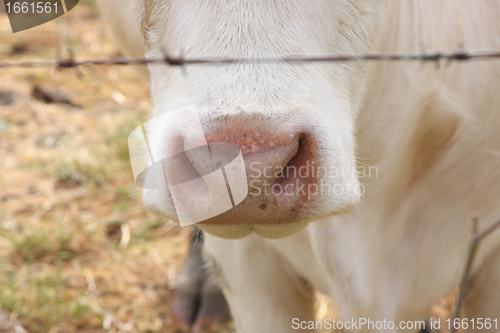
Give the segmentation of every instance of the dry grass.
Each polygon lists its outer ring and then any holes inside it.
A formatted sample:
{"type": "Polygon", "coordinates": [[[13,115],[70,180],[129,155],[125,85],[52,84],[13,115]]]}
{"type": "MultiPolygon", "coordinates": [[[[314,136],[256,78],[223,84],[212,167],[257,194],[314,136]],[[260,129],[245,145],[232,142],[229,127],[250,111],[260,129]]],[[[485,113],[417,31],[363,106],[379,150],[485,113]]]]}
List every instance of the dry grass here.
{"type": "MultiPolygon", "coordinates": [[[[0,71],[0,309],[19,320],[29,332],[175,332],[169,316],[176,274],[187,250],[188,231],[143,210],[130,170],[127,143],[128,134],[145,120],[150,109],[148,88],[133,67],[90,67],[83,70],[83,78],[79,79],[75,70],[59,72],[48,69],[13,69],[0,71]],[[48,104],[32,97],[31,91],[35,86],[62,91],[77,107],[66,104],[48,104]]],[[[0,60],[51,59],[55,58],[57,45],[69,40],[76,54],[83,58],[117,56],[119,52],[99,22],[95,3],[87,0],[67,15],[58,20],[24,32],[11,34],[6,15],[0,14],[0,60]]],[[[319,296],[318,317],[330,317],[334,314],[333,307],[327,298],[319,296]]],[[[444,301],[435,308],[435,316],[448,318],[452,302],[444,301]]]]}
{"type": "MultiPolygon", "coordinates": [[[[145,120],[150,109],[148,87],[132,67],[98,67],[81,69],[84,75],[80,80],[74,70],[59,72],[49,69],[1,70],[0,78],[0,308],[17,317],[29,332],[114,332],[129,330],[133,332],[169,332],[171,303],[176,273],[186,252],[188,230],[182,230],[172,223],[144,211],[130,171],[127,142],[128,133],[145,120]],[[31,97],[34,86],[57,90],[66,94],[77,107],[65,104],[47,104],[31,97]],[[130,231],[130,241],[121,236],[130,231]]],[[[107,35],[93,2],[83,1],[76,9],[58,20],[24,32],[11,35],[7,17],[0,14],[0,60],[54,59],[57,45],[68,39],[79,57],[116,56],[119,52],[107,35]]]]}

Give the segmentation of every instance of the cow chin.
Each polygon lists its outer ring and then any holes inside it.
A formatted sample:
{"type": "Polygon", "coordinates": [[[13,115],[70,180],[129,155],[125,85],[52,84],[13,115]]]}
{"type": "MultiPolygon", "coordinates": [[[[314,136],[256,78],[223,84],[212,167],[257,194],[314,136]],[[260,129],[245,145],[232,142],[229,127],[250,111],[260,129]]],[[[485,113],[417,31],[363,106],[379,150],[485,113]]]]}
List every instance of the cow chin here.
{"type": "Polygon", "coordinates": [[[205,232],[216,237],[226,239],[241,239],[246,237],[253,233],[268,239],[278,239],[288,237],[302,230],[310,223],[306,221],[301,222],[293,222],[282,225],[222,225],[198,224],[198,227],[205,232]]]}

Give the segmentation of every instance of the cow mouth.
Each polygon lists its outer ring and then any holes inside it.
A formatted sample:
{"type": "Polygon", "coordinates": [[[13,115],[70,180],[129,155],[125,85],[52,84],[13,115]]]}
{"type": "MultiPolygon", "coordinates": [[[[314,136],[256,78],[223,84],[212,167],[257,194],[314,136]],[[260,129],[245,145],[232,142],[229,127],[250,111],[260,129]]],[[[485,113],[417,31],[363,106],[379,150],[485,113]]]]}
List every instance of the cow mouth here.
{"type": "Polygon", "coordinates": [[[313,217],[300,221],[296,221],[279,224],[242,224],[234,225],[212,224],[200,223],[196,225],[206,233],[219,238],[228,239],[242,239],[254,233],[266,239],[279,239],[291,236],[303,230],[311,223],[315,221],[330,217],[336,217],[350,214],[357,206],[353,204],[344,209],[335,211],[320,217],[313,217]]]}

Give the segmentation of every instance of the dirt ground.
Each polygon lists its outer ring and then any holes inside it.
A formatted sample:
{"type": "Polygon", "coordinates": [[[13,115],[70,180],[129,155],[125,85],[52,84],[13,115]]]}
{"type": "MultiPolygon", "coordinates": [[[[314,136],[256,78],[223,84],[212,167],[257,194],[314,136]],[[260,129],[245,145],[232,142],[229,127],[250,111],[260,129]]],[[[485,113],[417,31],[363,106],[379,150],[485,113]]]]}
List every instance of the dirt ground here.
{"type": "MultiPolygon", "coordinates": [[[[133,67],[87,67],[80,70],[28,69],[0,70],[0,308],[21,323],[30,332],[171,332],[170,309],[176,275],[187,249],[188,230],[182,230],[171,222],[147,212],[141,207],[140,192],[134,183],[128,158],[127,136],[145,120],[150,109],[148,87],[133,67]]],[[[99,19],[95,3],[84,0],[77,8],[58,20],[20,33],[12,34],[6,14],[0,14],[0,61],[27,59],[55,59],[59,47],[66,56],[69,46],[78,58],[110,57],[120,55],[99,19]]]]}
{"type": "MultiPolygon", "coordinates": [[[[19,321],[28,332],[179,332],[172,324],[170,311],[176,275],[187,251],[189,230],[180,228],[173,223],[142,209],[139,189],[135,186],[129,164],[127,138],[131,131],[147,119],[150,107],[148,86],[133,67],[98,66],[60,71],[53,69],[1,69],[0,75],[0,331],[9,331],[7,322],[19,321]]],[[[58,20],[12,35],[7,16],[0,12],[0,61],[28,59],[39,60],[55,60],[59,48],[64,56],[71,50],[80,59],[116,56],[120,54],[99,18],[96,6],[92,0],[83,1],[72,11],[58,20]]],[[[331,303],[321,295],[318,299],[318,317],[325,317],[333,314],[331,303]]],[[[446,319],[452,307],[451,301],[443,301],[435,307],[434,315],[446,319]]]]}

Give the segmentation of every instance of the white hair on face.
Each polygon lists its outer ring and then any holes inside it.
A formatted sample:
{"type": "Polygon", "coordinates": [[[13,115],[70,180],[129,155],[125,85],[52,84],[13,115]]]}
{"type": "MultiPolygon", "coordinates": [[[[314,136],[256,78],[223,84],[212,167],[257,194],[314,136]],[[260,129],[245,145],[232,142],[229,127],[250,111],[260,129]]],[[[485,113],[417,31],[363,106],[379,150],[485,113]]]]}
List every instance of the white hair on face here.
{"type": "MultiPolygon", "coordinates": [[[[500,112],[500,71],[498,61],[469,61],[436,68],[434,64],[396,62],[238,66],[189,66],[185,77],[178,68],[152,66],[154,114],[176,109],[188,100],[200,108],[202,120],[237,119],[242,122],[256,119],[281,120],[294,129],[308,128],[317,138],[327,165],[355,163],[356,159],[377,166],[380,177],[362,180],[367,189],[359,210],[346,217],[329,217],[311,224],[305,230],[281,241],[269,241],[253,235],[241,241],[231,242],[207,236],[205,250],[215,257],[225,277],[224,284],[237,328],[250,332],[282,332],[290,329],[290,314],[307,317],[314,311],[296,300],[297,282],[304,277],[320,290],[333,296],[340,307],[340,318],[383,318],[391,320],[427,319],[431,305],[456,287],[465,262],[470,235],[469,216],[474,210],[480,217],[482,229],[490,225],[499,217],[500,177],[500,112]]],[[[176,55],[182,48],[188,57],[228,56],[245,57],[279,56],[294,53],[308,54],[382,52],[419,52],[423,44],[427,50],[454,50],[462,45],[469,49],[500,48],[500,2],[491,0],[375,0],[371,1],[323,0],[232,0],[136,0],[137,16],[143,27],[151,55],[161,56],[161,46],[176,55]]],[[[481,244],[471,275],[472,300],[468,300],[468,318],[499,317],[500,233],[481,244]]],[[[169,215],[175,214],[167,194],[145,193],[143,201],[169,215]]],[[[243,237],[252,231],[233,226],[235,230],[206,230],[210,233],[229,238],[243,237]]],[[[277,238],[286,225],[270,232],[261,226],[253,231],[277,238]]]]}

